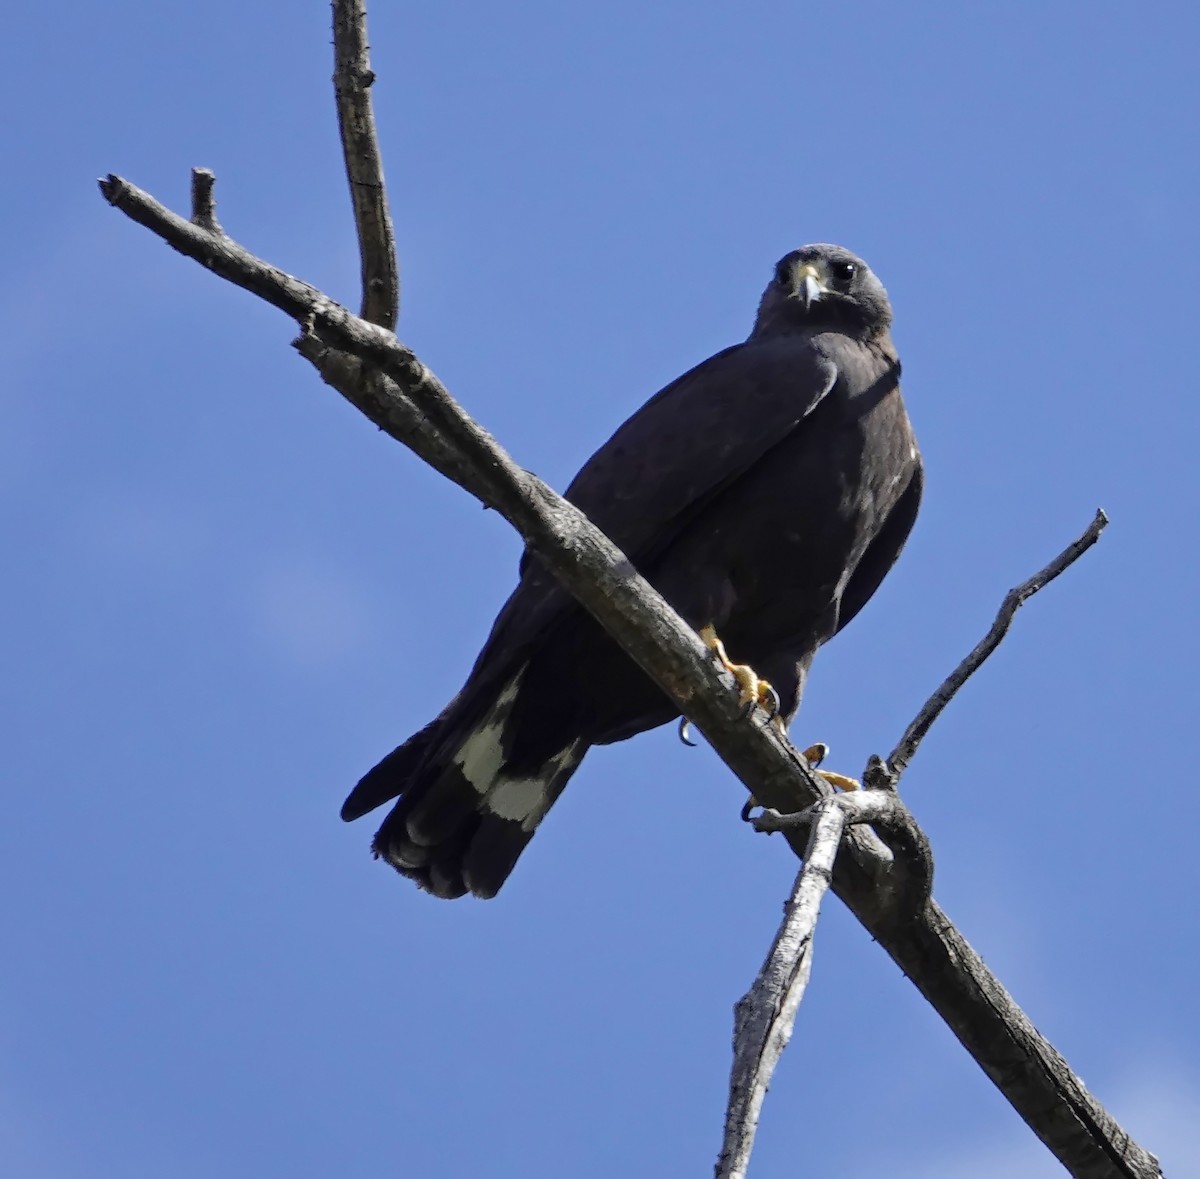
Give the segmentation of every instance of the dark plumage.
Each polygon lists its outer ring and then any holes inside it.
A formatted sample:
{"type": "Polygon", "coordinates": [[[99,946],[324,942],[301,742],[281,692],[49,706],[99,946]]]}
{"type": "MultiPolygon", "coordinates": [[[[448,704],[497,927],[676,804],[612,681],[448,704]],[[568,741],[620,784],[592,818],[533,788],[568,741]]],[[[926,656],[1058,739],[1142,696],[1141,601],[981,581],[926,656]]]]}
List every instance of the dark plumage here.
{"type": "MultiPolygon", "coordinates": [[[[814,244],[788,254],[777,266],[748,341],[718,353],[662,390],[625,423],[582,469],[566,493],[628,556],[692,626],[714,625],[733,660],[750,665],[774,685],[788,720],[798,708],[808,667],[818,648],[857,615],[895,562],[917,515],[922,483],[920,459],[898,387],[900,368],[889,334],[891,311],[885,290],[864,262],[840,247],[814,244]]],[[[676,718],[678,710],[536,561],[524,561],[519,585],[500,613],[464,687],[440,715],[361,779],[341,809],[348,821],[398,797],[375,838],[374,852],[438,897],[493,896],[590,746],[621,740],[676,718]]]]}

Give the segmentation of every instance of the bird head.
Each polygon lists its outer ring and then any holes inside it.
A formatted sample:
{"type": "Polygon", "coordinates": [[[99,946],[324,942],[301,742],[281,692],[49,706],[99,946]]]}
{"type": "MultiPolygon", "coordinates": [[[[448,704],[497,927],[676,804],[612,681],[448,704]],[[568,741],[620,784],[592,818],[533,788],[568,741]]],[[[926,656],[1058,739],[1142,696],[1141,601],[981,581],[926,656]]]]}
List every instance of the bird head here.
{"type": "Polygon", "coordinates": [[[802,247],[787,254],[777,263],[772,280],[763,294],[752,336],[798,330],[835,331],[863,340],[870,340],[885,333],[891,324],[892,314],[886,290],[865,262],[843,247],[827,244],[815,244],[802,247]]]}

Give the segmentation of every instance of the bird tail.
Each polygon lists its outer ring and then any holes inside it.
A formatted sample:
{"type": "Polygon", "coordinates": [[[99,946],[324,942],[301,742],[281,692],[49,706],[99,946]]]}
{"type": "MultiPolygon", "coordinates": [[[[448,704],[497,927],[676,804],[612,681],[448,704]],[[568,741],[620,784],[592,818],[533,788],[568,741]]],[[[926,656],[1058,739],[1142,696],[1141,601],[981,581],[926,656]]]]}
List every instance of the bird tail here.
{"type": "Polygon", "coordinates": [[[453,707],[390,754],[363,777],[342,806],[342,817],[350,821],[396,796],[400,799],[381,825],[372,844],[373,853],[438,897],[455,898],[470,892],[481,898],[495,897],[543,819],[582,760],[588,746],[582,739],[574,740],[536,767],[513,770],[506,763],[506,750],[512,745],[508,728],[523,674],[515,675],[463,739],[447,743],[444,732],[452,727],[453,707]]]}

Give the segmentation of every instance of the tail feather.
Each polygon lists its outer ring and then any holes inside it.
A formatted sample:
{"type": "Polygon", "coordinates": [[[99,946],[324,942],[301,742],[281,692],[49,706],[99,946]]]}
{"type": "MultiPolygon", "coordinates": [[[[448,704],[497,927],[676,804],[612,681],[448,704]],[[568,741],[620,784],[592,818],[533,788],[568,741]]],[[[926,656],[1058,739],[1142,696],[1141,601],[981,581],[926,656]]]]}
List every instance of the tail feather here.
{"type": "Polygon", "coordinates": [[[353,821],[400,795],[413,777],[441,728],[443,717],[438,717],[385,757],[360,780],[343,803],[340,814],[343,821],[353,821]]]}
{"type": "Polygon", "coordinates": [[[438,861],[431,865],[426,876],[419,878],[413,877],[422,889],[441,899],[457,899],[467,894],[469,889],[463,877],[461,861],[457,860],[438,861]]]}
{"type": "Polygon", "coordinates": [[[501,773],[484,799],[478,830],[469,843],[463,862],[463,879],[473,894],[482,898],[494,897],[508,877],[545,816],[582,760],[587,747],[582,741],[575,741],[543,766],[535,776],[510,777],[501,773]]]}
{"type": "Polygon", "coordinates": [[[437,845],[452,837],[461,827],[466,819],[478,812],[482,798],[500,773],[504,761],[505,732],[520,685],[521,675],[516,675],[502,690],[493,704],[449,758],[449,764],[431,775],[435,780],[413,802],[405,817],[410,838],[419,844],[437,845]]]}
{"type": "Polygon", "coordinates": [[[475,814],[452,839],[435,847],[425,847],[415,844],[408,838],[402,822],[397,826],[391,823],[391,815],[376,835],[373,845],[375,855],[386,860],[403,875],[415,881],[421,889],[446,900],[464,896],[469,890],[464,880],[463,859],[479,825],[479,816],[475,814]]]}
{"type": "Polygon", "coordinates": [[[400,794],[400,801],[384,820],[373,842],[373,852],[435,896],[453,898],[469,892],[487,898],[497,894],[543,819],[588,749],[583,739],[574,740],[539,767],[513,772],[506,769],[504,749],[511,744],[505,732],[520,685],[519,674],[505,686],[484,716],[450,752],[436,748],[434,726],[428,726],[363,778],[343,809],[344,816],[354,803],[379,797],[381,802],[400,794]]]}
{"type": "Polygon", "coordinates": [[[464,883],[474,895],[483,898],[494,897],[513,870],[517,861],[535,833],[531,830],[526,831],[521,825],[510,820],[499,819],[492,815],[484,815],[478,831],[467,850],[462,863],[461,874],[464,883]]]}
{"type": "Polygon", "coordinates": [[[472,783],[462,772],[459,764],[453,763],[422,791],[419,803],[410,810],[403,801],[386,818],[373,843],[373,852],[438,897],[458,897],[469,891],[483,899],[495,896],[584,755],[585,745],[577,741],[535,773],[516,776],[498,770],[490,783],[472,783]],[[436,838],[429,821],[436,818],[436,838]]]}

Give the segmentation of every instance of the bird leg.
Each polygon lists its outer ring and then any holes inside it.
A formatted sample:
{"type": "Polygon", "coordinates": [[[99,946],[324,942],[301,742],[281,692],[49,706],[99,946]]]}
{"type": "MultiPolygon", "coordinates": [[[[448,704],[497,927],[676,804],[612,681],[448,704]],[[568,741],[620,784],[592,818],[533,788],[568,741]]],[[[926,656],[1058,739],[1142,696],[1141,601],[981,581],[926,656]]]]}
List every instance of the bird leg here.
{"type": "MultiPolygon", "coordinates": [[[[748,712],[756,705],[764,709],[781,733],[786,733],[786,721],[782,715],[779,696],[769,682],[759,677],[749,665],[732,663],[712,624],[707,624],[698,633],[705,644],[733,676],[738,685],[740,697],[748,712]]],[[[817,768],[828,754],[830,748],[824,743],[816,743],[803,750],[804,758],[816,772],[837,791],[856,791],[862,787],[857,779],[832,771],[817,768]]],[[[688,740],[686,720],[681,723],[680,737],[687,744],[693,744],[688,740]]],[[[744,808],[743,815],[756,804],[752,797],[744,808]]]]}
{"type": "Polygon", "coordinates": [[[747,714],[756,706],[765,710],[781,732],[785,732],[785,722],[780,711],[781,706],[778,694],[768,681],[761,679],[749,665],[733,663],[728,657],[723,644],[717,635],[713,624],[708,624],[698,632],[705,645],[714,653],[725,669],[732,674],[739,688],[739,695],[747,714]]]}

